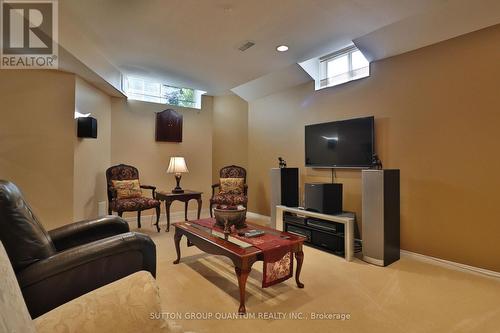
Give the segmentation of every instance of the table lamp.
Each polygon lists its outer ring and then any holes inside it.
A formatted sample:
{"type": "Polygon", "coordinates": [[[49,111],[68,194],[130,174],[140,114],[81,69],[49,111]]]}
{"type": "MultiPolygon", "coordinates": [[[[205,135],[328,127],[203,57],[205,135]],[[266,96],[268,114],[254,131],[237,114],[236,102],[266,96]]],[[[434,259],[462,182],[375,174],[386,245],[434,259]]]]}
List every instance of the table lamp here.
{"type": "Polygon", "coordinates": [[[171,157],[170,160],[169,167],[168,165],[167,173],[174,173],[175,175],[176,182],[176,186],[173,190],[172,188],[172,193],[183,193],[184,191],[180,186],[180,182],[182,173],[187,173],[188,171],[185,161],[186,160],[182,157],[171,157]]]}

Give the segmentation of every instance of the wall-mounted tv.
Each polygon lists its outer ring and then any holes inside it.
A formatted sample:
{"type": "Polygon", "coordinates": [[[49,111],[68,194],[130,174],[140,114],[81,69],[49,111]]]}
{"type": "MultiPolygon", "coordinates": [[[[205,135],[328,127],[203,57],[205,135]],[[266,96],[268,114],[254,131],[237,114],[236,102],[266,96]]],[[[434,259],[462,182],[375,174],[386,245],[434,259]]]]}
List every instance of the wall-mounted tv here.
{"type": "Polygon", "coordinates": [[[309,125],[305,126],[305,163],[306,167],[328,168],[369,168],[372,164],[372,156],[374,152],[374,116],[324,123],[309,125]]]}

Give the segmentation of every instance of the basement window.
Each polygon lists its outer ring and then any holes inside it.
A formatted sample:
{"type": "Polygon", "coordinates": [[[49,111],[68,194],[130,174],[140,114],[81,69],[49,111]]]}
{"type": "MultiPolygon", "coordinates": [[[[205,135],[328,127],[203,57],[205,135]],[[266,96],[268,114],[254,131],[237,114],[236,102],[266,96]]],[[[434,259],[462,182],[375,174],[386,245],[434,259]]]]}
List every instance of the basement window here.
{"type": "Polygon", "coordinates": [[[319,81],[317,85],[318,89],[329,87],[341,84],[366,77],[370,75],[369,63],[361,52],[354,45],[341,50],[319,58],[319,81]]]}
{"type": "Polygon", "coordinates": [[[182,107],[201,109],[201,96],[206,92],[190,88],[177,87],[136,77],[126,76],[122,82],[122,88],[128,99],[165,104],[182,107]]]}

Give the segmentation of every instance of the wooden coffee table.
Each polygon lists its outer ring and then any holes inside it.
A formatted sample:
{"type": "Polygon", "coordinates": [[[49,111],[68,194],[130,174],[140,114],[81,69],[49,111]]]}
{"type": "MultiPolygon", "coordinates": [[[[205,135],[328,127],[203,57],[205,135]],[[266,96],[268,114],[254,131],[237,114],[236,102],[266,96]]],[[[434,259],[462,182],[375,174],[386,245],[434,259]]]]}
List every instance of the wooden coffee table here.
{"type": "MultiPolygon", "coordinates": [[[[212,235],[208,229],[190,222],[173,223],[175,230],[174,240],[177,254],[177,258],[173,263],[178,264],[181,258],[180,247],[181,236],[185,236],[190,244],[194,245],[203,251],[210,254],[227,256],[233,262],[238,280],[240,299],[240,303],[238,311],[241,314],[246,313],[245,302],[245,294],[246,282],[252,266],[257,261],[263,261],[263,252],[259,249],[255,247],[250,247],[244,248],[224,239],[212,235]]],[[[269,233],[274,233],[280,236],[287,237],[292,243],[292,251],[295,255],[297,262],[295,280],[298,288],[304,288],[304,284],[299,280],[304,257],[302,249],[305,238],[292,234],[246,222],[249,228],[263,230],[269,233]]]]}
{"type": "Polygon", "coordinates": [[[200,220],[200,216],[202,204],[202,192],[189,190],[185,190],[181,193],[175,193],[163,191],[156,191],[155,198],[161,201],[165,201],[166,214],[167,222],[167,226],[166,231],[168,232],[170,228],[170,207],[173,202],[177,200],[185,203],[185,221],[188,221],[187,213],[188,209],[188,202],[191,200],[196,200],[198,204],[197,217],[200,220]]]}

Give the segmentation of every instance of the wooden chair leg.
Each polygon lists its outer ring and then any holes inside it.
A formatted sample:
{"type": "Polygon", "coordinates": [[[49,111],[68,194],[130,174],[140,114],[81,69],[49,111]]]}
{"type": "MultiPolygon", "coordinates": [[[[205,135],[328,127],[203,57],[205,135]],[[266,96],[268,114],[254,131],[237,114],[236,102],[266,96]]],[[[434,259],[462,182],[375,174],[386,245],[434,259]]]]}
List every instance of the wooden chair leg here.
{"type": "Polygon", "coordinates": [[[209,205],[210,217],[213,218],[212,205],[212,204],[209,205]]]}
{"type": "Polygon", "coordinates": [[[138,227],[139,228],[141,228],[141,211],[138,211],[137,219],[138,227]]]}

